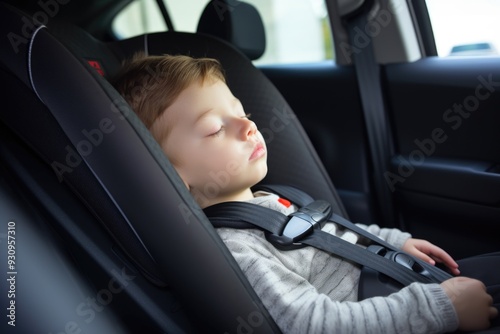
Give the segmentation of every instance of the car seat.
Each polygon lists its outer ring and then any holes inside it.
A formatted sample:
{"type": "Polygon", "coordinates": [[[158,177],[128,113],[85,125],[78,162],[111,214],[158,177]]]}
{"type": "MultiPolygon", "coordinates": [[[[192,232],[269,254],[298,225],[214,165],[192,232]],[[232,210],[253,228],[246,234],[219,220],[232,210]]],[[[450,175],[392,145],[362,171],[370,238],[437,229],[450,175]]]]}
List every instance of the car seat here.
{"type": "MultiPolygon", "coordinates": [[[[77,28],[51,21],[47,27],[39,26],[27,15],[6,4],[0,4],[0,29],[5,37],[1,42],[0,74],[3,81],[10,84],[1,92],[4,105],[0,117],[3,137],[2,160],[19,183],[29,188],[34,201],[50,215],[54,230],[71,238],[67,246],[79,262],[83,258],[96,264],[103,277],[110,277],[102,258],[143,274],[126,289],[135,308],[145,312],[156,326],[167,332],[174,327],[186,331],[235,332],[243,319],[255,324],[254,333],[280,332],[210,223],[189,193],[151,135],[108,81],[118,70],[121,62],[138,51],[154,54],[187,54],[195,57],[206,56],[219,59],[226,73],[228,85],[254,119],[267,142],[269,172],[262,183],[281,183],[299,187],[315,197],[330,201],[336,214],[347,216],[334,187],[298,120],[279,92],[242,52],[226,41],[203,34],[171,32],[149,34],[117,42],[100,42],[77,28]],[[92,214],[84,221],[68,210],[74,207],[92,214]],[[106,251],[99,254],[85,242],[89,238],[96,243],[90,246],[106,251]],[[21,172],[16,166],[30,167],[30,173],[21,172]],[[33,192],[34,188],[43,190],[40,194],[33,192]]],[[[92,281],[98,274],[85,272],[92,281]]]]}
{"type": "Polygon", "coordinates": [[[239,1],[228,1],[212,0],[207,3],[201,15],[197,28],[197,33],[209,34],[225,40],[243,52],[246,56],[252,60],[258,59],[264,54],[266,46],[266,38],[264,26],[260,15],[256,8],[250,4],[239,1]]]}

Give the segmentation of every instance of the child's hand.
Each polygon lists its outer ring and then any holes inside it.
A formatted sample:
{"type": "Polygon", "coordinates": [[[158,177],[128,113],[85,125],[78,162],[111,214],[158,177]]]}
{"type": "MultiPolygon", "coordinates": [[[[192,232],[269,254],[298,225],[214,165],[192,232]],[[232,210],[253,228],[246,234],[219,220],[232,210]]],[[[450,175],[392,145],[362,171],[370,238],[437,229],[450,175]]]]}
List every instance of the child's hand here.
{"type": "Polygon", "coordinates": [[[463,331],[473,331],[487,329],[490,325],[490,320],[498,316],[498,310],[492,306],[493,299],[487,292],[483,283],[474,279],[463,277],[454,277],[443,282],[441,285],[452,302],[459,320],[459,329],[463,331]]]}
{"type": "Polygon", "coordinates": [[[405,243],[402,248],[402,250],[424,261],[433,265],[437,262],[442,263],[450,270],[453,275],[459,275],[458,265],[448,253],[442,249],[429,242],[425,240],[410,238],[405,243]]]}

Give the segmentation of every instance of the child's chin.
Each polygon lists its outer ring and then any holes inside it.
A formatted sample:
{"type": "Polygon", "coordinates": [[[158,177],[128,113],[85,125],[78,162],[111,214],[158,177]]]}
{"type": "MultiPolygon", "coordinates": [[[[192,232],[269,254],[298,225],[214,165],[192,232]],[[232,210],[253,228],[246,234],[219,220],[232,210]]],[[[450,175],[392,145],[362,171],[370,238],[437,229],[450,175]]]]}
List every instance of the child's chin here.
{"type": "Polygon", "coordinates": [[[257,182],[257,183],[262,181],[264,179],[268,172],[268,169],[267,164],[266,164],[263,169],[260,177],[258,181],[257,182]]]}

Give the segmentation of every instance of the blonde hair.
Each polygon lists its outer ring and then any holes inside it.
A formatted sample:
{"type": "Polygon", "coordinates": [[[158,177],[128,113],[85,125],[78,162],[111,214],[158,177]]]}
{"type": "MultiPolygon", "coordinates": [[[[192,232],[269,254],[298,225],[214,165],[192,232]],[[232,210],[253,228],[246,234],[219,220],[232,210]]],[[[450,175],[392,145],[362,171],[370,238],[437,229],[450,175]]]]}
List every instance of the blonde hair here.
{"type": "MultiPolygon", "coordinates": [[[[148,129],[151,129],[154,123],[188,86],[195,82],[203,82],[207,80],[220,80],[225,82],[225,77],[221,65],[216,59],[208,58],[197,58],[181,55],[146,56],[141,52],[125,63],[114,81],[114,86],[124,98],[148,129]]],[[[153,133],[157,141],[161,141],[168,133],[168,123],[167,128],[162,134],[153,133]]]]}

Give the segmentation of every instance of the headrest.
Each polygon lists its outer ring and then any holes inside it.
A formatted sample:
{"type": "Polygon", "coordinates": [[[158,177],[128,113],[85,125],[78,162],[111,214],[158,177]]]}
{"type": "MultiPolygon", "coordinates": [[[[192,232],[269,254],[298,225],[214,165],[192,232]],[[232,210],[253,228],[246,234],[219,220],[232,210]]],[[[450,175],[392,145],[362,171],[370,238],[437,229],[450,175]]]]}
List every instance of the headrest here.
{"type": "Polygon", "coordinates": [[[248,57],[252,60],[258,59],[264,53],[266,44],[264,26],[261,17],[256,8],[249,4],[240,1],[218,0],[212,0],[206,6],[202,14],[198,25],[197,32],[209,34],[223,39],[234,45],[248,57]]]}

